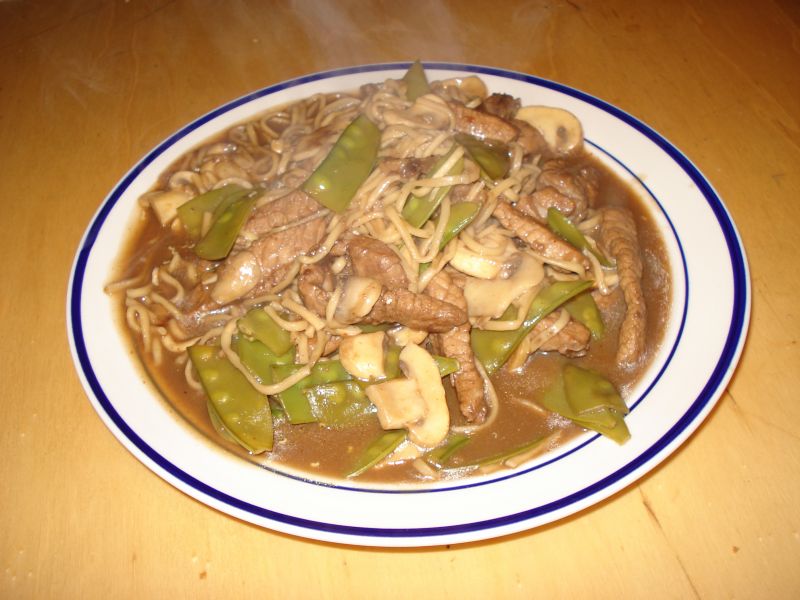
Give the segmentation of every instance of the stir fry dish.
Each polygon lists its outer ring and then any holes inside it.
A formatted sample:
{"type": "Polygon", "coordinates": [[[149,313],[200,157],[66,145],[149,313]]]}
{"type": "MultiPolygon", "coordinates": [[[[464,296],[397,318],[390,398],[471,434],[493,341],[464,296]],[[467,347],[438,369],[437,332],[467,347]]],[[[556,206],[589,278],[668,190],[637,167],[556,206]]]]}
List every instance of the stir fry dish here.
{"type": "Polygon", "coordinates": [[[138,201],[139,218],[106,291],[118,302],[122,322],[148,374],[177,412],[210,438],[253,461],[326,479],[346,478],[379,482],[427,482],[514,468],[590,430],[623,445],[629,438],[627,396],[657,350],[669,312],[670,271],[659,233],[642,201],[587,148],[579,118],[559,107],[531,105],[488,87],[477,75],[431,82],[419,61],[404,76],[337,93],[318,94],[269,111],[227,130],[179,158],[138,201]]]}

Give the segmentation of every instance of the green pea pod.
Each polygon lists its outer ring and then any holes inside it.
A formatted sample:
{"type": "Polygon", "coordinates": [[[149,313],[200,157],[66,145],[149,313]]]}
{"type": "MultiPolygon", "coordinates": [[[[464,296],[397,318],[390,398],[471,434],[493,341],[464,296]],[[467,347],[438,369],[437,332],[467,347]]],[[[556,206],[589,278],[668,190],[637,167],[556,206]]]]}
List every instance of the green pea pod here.
{"type": "Polygon", "coordinates": [[[386,350],[384,354],[384,370],[387,380],[396,378],[400,376],[401,372],[399,364],[399,356],[402,349],[400,346],[394,345],[390,345],[386,350]]]}
{"type": "Polygon", "coordinates": [[[613,391],[613,385],[599,375],[572,365],[566,365],[563,371],[552,385],[545,392],[540,399],[540,403],[544,408],[571,420],[582,427],[596,431],[620,444],[625,442],[631,437],[623,416],[629,411],[617,393],[613,391]]]}
{"type": "Polygon", "coordinates": [[[307,387],[303,391],[311,407],[312,414],[320,424],[330,427],[340,428],[353,427],[369,419],[373,419],[377,408],[368,400],[362,383],[355,381],[336,381],[307,387]]]}
{"type": "Polygon", "coordinates": [[[505,451],[500,452],[492,455],[462,464],[458,465],[459,468],[468,467],[483,467],[503,463],[512,458],[531,451],[540,446],[549,438],[549,435],[545,435],[524,444],[505,451]]]}
{"type": "Polygon", "coordinates": [[[263,343],[276,355],[283,355],[292,349],[293,345],[290,332],[281,327],[261,308],[256,307],[247,312],[245,316],[239,319],[237,326],[240,332],[263,343]]]}
{"type": "Polygon", "coordinates": [[[195,246],[195,254],[200,258],[208,260],[220,260],[226,257],[230,252],[242,227],[250,215],[257,199],[257,194],[252,193],[229,202],[227,206],[222,210],[213,222],[208,232],[195,246]]]}
{"type": "Polygon", "coordinates": [[[348,206],[358,189],[370,174],[374,166],[380,144],[381,133],[377,126],[364,115],[360,115],[347,126],[325,159],[302,185],[302,189],[322,205],[338,213],[342,213],[348,206]]]}
{"type": "Polygon", "coordinates": [[[548,207],[547,220],[549,228],[560,237],[575,247],[582,251],[587,250],[597,258],[601,265],[608,267],[614,266],[609,260],[591,246],[579,229],[572,224],[556,207],[548,207]]]}
{"type": "Polygon", "coordinates": [[[177,210],[178,217],[186,230],[193,239],[199,239],[202,234],[202,226],[205,213],[214,214],[220,206],[229,200],[244,197],[250,191],[237,185],[231,184],[201,194],[179,206],[177,210]]]}
{"type": "MultiPolygon", "coordinates": [[[[451,205],[450,213],[439,248],[441,250],[464,229],[466,228],[475,217],[480,209],[480,205],[475,202],[460,202],[455,204],[451,205]]],[[[420,275],[430,267],[431,263],[421,263],[419,270],[420,275]]]]}
{"type": "Polygon", "coordinates": [[[592,335],[595,340],[602,338],[604,331],[604,324],[599,310],[591,294],[587,291],[576,296],[564,304],[564,307],[568,312],[572,318],[581,323],[589,329],[592,335]]]}
{"type": "Polygon", "coordinates": [[[467,443],[469,442],[470,438],[468,435],[459,433],[451,433],[447,441],[443,444],[425,454],[424,458],[426,462],[438,469],[444,468],[452,455],[467,443]]]}
{"type": "Polygon", "coordinates": [[[473,328],[471,332],[471,342],[474,353],[489,375],[493,374],[508,360],[515,349],[536,324],[558,307],[576,295],[590,288],[594,283],[590,280],[556,282],[539,292],[534,300],[522,325],[519,329],[511,331],[492,331],[473,328]]]}
{"type": "Polygon", "coordinates": [[[367,447],[353,467],[345,476],[349,478],[357,477],[375,465],[388,456],[406,439],[407,435],[406,430],[389,430],[385,432],[367,447]]]}
{"type": "Polygon", "coordinates": [[[439,372],[441,378],[456,372],[461,368],[458,360],[454,358],[436,355],[433,356],[433,357],[437,365],[439,372]]]}
{"type": "MultiPolygon", "coordinates": [[[[351,380],[352,376],[344,369],[339,361],[335,360],[318,361],[312,368],[310,374],[276,396],[286,412],[290,423],[297,424],[315,422],[319,420],[308,397],[304,393],[307,387],[334,382],[351,380]]],[[[272,375],[273,381],[280,381],[293,374],[303,366],[298,364],[277,364],[272,366],[272,375]]]]}
{"type": "Polygon", "coordinates": [[[406,99],[413,102],[419,97],[431,92],[429,84],[423,67],[419,60],[415,60],[411,65],[403,78],[406,84],[406,99]]]}
{"type": "Polygon", "coordinates": [[[251,453],[256,454],[271,450],[273,446],[273,423],[268,399],[251,386],[246,377],[225,358],[220,356],[218,347],[212,346],[195,345],[188,349],[189,356],[207,395],[223,427],[244,447],[251,453]]]}
{"type": "Polygon", "coordinates": [[[240,336],[234,339],[233,346],[240,358],[242,362],[259,381],[261,384],[268,385],[273,383],[272,374],[272,366],[278,364],[291,364],[294,359],[294,348],[281,355],[275,354],[269,347],[257,340],[251,340],[244,336],[240,336]]]}
{"type": "MultiPolygon", "coordinates": [[[[412,227],[421,228],[430,217],[453,186],[448,185],[432,189],[429,193],[423,196],[410,196],[403,207],[402,216],[412,227]]],[[[457,147],[453,146],[451,150],[441,157],[437,161],[426,174],[426,178],[432,178],[450,158],[457,147]]],[[[463,171],[463,158],[459,158],[447,172],[445,176],[453,176],[460,175],[463,171]]]]}
{"type": "Polygon", "coordinates": [[[499,141],[486,139],[482,140],[469,134],[459,133],[454,136],[456,142],[462,145],[471,158],[476,162],[486,176],[493,181],[503,178],[507,174],[511,164],[509,149],[507,145],[499,141]]]}

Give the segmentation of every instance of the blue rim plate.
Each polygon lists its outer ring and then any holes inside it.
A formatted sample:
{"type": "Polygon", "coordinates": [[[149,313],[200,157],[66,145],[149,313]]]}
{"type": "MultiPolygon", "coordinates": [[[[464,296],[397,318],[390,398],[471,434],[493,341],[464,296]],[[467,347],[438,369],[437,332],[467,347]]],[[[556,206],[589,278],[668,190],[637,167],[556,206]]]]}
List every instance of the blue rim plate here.
{"type": "Polygon", "coordinates": [[[231,454],[199,434],[174,413],[143,372],[118,325],[112,300],[103,293],[121,244],[132,224],[137,200],[174,159],[224,129],[273,107],[317,93],[357,88],[361,84],[401,77],[409,63],[360,66],[310,75],[265,88],[231,102],[195,120],[166,139],[137,163],[107,196],[90,223],[75,256],[67,299],[68,331],[73,358],[86,393],[103,421],[120,442],[151,470],[187,494],[223,512],[264,527],[313,539],[372,546],[415,546],[456,543],[496,537],[550,523],[599,502],[637,480],[677,449],[704,420],[724,391],[739,358],[748,326],[751,296],[748,269],[742,244],[728,211],[708,181],[684,155],[659,134],[624,111],[575,89],[525,74],[481,66],[427,62],[426,67],[430,80],[475,74],[481,76],[491,90],[513,94],[527,104],[558,105],[576,114],[583,124],[588,149],[639,193],[662,232],[670,261],[672,305],[662,346],[642,379],[629,390],[631,441],[621,447],[590,432],[561,448],[519,468],[472,479],[421,486],[380,486],[338,482],[256,464],[231,454]]]}

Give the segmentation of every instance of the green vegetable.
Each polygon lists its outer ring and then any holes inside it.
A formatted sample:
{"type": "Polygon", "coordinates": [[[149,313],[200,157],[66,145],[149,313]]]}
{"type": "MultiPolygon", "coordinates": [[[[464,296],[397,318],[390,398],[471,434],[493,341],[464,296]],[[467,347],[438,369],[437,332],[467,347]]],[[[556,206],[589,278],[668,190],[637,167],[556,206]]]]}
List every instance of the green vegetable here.
{"type": "MultiPolygon", "coordinates": [[[[429,193],[423,196],[417,196],[411,195],[406,202],[402,212],[403,218],[413,227],[419,228],[427,221],[453,186],[448,185],[432,189],[429,193]]],[[[456,149],[455,145],[448,152],[439,158],[426,174],[425,178],[432,178],[450,158],[456,149]]],[[[448,171],[445,176],[451,176],[460,175],[463,171],[463,158],[459,158],[448,171]]]]}
{"type": "Polygon", "coordinates": [[[471,332],[471,342],[474,354],[482,364],[489,375],[497,371],[509,358],[519,344],[535,325],[554,310],[571,298],[591,287],[593,282],[589,280],[573,281],[555,282],[548,287],[540,291],[534,300],[522,325],[519,329],[511,331],[492,331],[473,328],[471,332]]]}
{"type": "Polygon", "coordinates": [[[610,381],[595,372],[581,368],[571,364],[567,364],[555,382],[543,395],[540,400],[541,405],[552,412],[559,414],[573,421],[582,427],[596,431],[621,444],[630,439],[630,433],[624,420],[624,416],[629,410],[610,381]]]}
{"type": "Polygon", "coordinates": [[[233,438],[251,453],[256,454],[271,450],[273,446],[273,423],[268,399],[251,386],[246,377],[225,358],[220,356],[218,347],[212,346],[195,345],[188,349],[189,356],[209,399],[213,414],[217,421],[233,438]]]}
{"type": "Polygon", "coordinates": [[[489,456],[457,466],[462,467],[483,467],[500,463],[503,463],[512,458],[531,451],[540,446],[549,438],[549,435],[545,435],[534,440],[508,450],[497,453],[489,456]]]}
{"type": "Polygon", "coordinates": [[[460,369],[460,365],[458,359],[437,355],[432,355],[437,365],[439,372],[441,378],[456,372],[460,369]]]}
{"type": "Polygon", "coordinates": [[[177,208],[178,217],[190,236],[195,239],[199,239],[202,234],[202,226],[205,213],[214,214],[220,206],[226,205],[233,200],[246,196],[250,191],[239,186],[231,184],[201,194],[183,204],[177,208]]]}
{"type": "Polygon", "coordinates": [[[375,414],[376,408],[368,399],[364,390],[364,384],[356,381],[335,381],[335,382],[313,385],[304,389],[303,392],[309,403],[313,415],[318,422],[329,427],[348,427],[356,425],[375,414]]]}
{"type": "Polygon", "coordinates": [[[575,247],[582,251],[587,250],[593,254],[603,266],[608,267],[613,266],[611,262],[591,246],[579,229],[572,224],[556,207],[549,207],[547,214],[547,219],[548,225],[552,231],[575,247]]]}
{"type": "MultiPolygon", "coordinates": [[[[352,376],[344,369],[338,360],[318,361],[311,369],[311,373],[287,389],[277,394],[278,399],[283,407],[291,424],[298,424],[316,422],[320,419],[314,413],[312,405],[304,392],[308,387],[333,382],[351,380],[352,376]]],[[[272,367],[273,381],[281,381],[290,376],[303,367],[303,365],[295,364],[277,364],[272,367]]]]}
{"type": "Polygon", "coordinates": [[[302,185],[302,189],[322,205],[338,213],[342,213],[347,207],[358,189],[372,171],[380,144],[381,133],[377,126],[364,115],[360,115],[345,129],[325,159],[302,185]]]}
{"type": "Polygon", "coordinates": [[[509,149],[507,145],[499,141],[486,139],[482,140],[469,134],[460,133],[453,137],[466,151],[469,155],[478,165],[486,176],[493,181],[503,178],[507,173],[510,167],[510,160],[509,149]]]}
{"type": "Polygon", "coordinates": [[[384,433],[368,446],[354,466],[346,475],[349,478],[355,477],[363,473],[391,454],[406,438],[407,434],[406,430],[389,430],[384,433]]]}
{"type": "Polygon", "coordinates": [[[564,307],[568,312],[572,318],[586,326],[591,331],[593,339],[600,339],[604,332],[604,324],[598,308],[591,294],[587,291],[576,296],[564,304],[564,307]]]}
{"type": "Polygon", "coordinates": [[[271,351],[269,347],[257,340],[251,340],[243,336],[235,338],[233,346],[240,358],[242,362],[259,381],[260,383],[268,385],[273,383],[272,374],[272,366],[278,364],[291,364],[294,359],[294,347],[282,355],[278,355],[271,351]]]}
{"type": "Polygon", "coordinates": [[[442,445],[428,452],[424,457],[427,462],[438,469],[443,469],[450,457],[470,440],[469,435],[458,433],[451,433],[448,440],[442,445]]]}
{"type": "MultiPolygon", "coordinates": [[[[439,248],[440,251],[465,228],[466,228],[479,212],[480,206],[477,202],[460,202],[455,204],[451,205],[450,213],[439,248]]],[[[421,263],[419,269],[420,276],[430,267],[431,263],[421,263]]]]}
{"type": "Polygon", "coordinates": [[[228,203],[219,213],[206,234],[195,246],[195,254],[200,258],[208,260],[221,260],[229,254],[242,227],[248,218],[255,204],[258,194],[253,192],[241,197],[237,197],[228,203]]]}
{"type": "Polygon", "coordinates": [[[430,87],[423,67],[419,60],[415,60],[409,68],[403,78],[406,84],[406,97],[409,101],[413,102],[420,96],[430,93],[430,87]]]}
{"type": "Polygon", "coordinates": [[[240,332],[263,343],[276,355],[283,355],[292,349],[293,345],[290,332],[281,327],[261,308],[256,307],[247,312],[245,316],[239,319],[237,325],[240,332]]]}

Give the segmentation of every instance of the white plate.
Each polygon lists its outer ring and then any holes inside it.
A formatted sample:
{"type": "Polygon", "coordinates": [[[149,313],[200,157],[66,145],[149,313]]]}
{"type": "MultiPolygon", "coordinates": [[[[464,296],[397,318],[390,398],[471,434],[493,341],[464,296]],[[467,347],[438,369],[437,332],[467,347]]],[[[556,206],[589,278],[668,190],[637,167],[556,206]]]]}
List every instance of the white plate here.
{"type": "Polygon", "coordinates": [[[370,65],[311,75],[269,87],[234,101],[190,123],[144,157],[109,194],[89,225],[75,258],[67,302],[70,342],[77,369],[90,400],[110,430],[137,458],[168,482],[200,501],[239,518],[272,529],[314,539],[375,546],[412,546],[455,543],[495,537],[549,523],[592,505],[637,480],[671,454],[699,426],[723,392],[742,350],[750,312],[750,290],[747,266],[740,238],[721,199],[691,162],[659,134],[626,113],[598,99],[562,85],[520,73],[471,65],[426,64],[430,80],[478,73],[492,91],[510,93],[526,103],[562,106],[580,117],[590,151],[641,192],[662,230],[672,265],[672,311],[661,350],[627,402],[633,407],[627,420],[633,437],[624,447],[588,432],[571,444],[518,469],[473,479],[415,487],[378,487],[315,481],[298,474],[267,470],[206,441],[168,408],[128,354],[124,334],[115,324],[112,302],[102,291],[130,224],[137,198],[175,158],[220,131],[270,107],[318,93],[357,88],[361,84],[402,76],[408,64],[370,65]]]}

